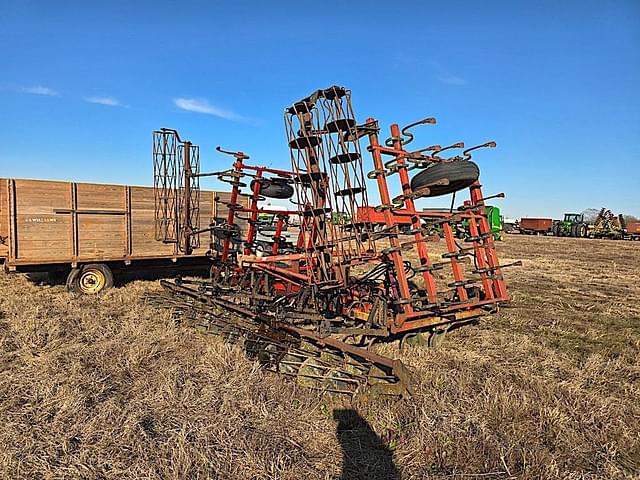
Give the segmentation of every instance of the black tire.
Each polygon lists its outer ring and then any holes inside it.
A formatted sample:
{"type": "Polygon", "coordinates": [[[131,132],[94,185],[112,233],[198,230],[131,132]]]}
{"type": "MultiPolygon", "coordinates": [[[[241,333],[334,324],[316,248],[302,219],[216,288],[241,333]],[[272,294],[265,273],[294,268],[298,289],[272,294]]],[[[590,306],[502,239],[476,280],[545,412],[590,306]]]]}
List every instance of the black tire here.
{"type": "MultiPolygon", "coordinates": [[[[279,199],[288,199],[292,197],[294,193],[293,187],[284,180],[276,179],[261,179],[260,181],[261,185],[259,194],[265,197],[279,199]]],[[[256,180],[252,180],[250,187],[253,192],[256,180]]]]}
{"type": "Polygon", "coordinates": [[[473,162],[465,160],[460,160],[455,162],[435,164],[423,170],[411,179],[411,187],[412,191],[422,197],[434,197],[449,194],[460,190],[470,186],[479,179],[479,167],[473,162]],[[437,183],[447,179],[449,183],[445,185],[438,185],[437,183]],[[421,194],[422,189],[425,193],[421,194]]]}
{"type": "Polygon", "coordinates": [[[69,291],[80,294],[98,294],[113,286],[113,275],[111,270],[106,264],[87,264],[77,268],[73,268],[67,277],[66,286],[69,291]]]}
{"type": "Polygon", "coordinates": [[[583,223],[579,223],[577,229],[577,236],[580,238],[586,238],[587,236],[588,228],[587,230],[587,225],[583,223]]]}
{"type": "Polygon", "coordinates": [[[552,227],[551,231],[552,235],[557,237],[560,236],[559,226],[556,222],[556,224],[553,224],[552,227]]]}
{"type": "Polygon", "coordinates": [[[578,224],[572,224],[570,228],[570,234],[568,234],[572,237],[578,237],[578,224]]]}

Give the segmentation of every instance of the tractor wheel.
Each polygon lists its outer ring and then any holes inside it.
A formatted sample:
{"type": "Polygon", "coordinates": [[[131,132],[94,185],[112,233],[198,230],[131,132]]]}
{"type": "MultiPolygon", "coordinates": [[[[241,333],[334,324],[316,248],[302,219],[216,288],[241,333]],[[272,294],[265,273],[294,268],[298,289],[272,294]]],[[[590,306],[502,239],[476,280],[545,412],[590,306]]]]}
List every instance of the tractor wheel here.
{"type": "Polygon", "coordinates": [[[471,185],[479,179],[479,168],[475,163],[465,160],[460,160],[447,163],[441,163],[428,167],[416,175],[411,181],[411,188],[414,193],[422,197],[434,197],[449,194],[458,191],[471,185]],[[439,184],[441,183],[449,182],[445,184],[439,184]]]}
{"type": "Polygon", "coordinates": [[[577,232],[579,238],[586,238],[588,234],[588,229],[586,224],[582,223],[578,225],[577,232]]]}
{"type": "Polygon", "coordinates": [[[577,237],[577,224],[574,224],[570,226],[569,236],[573,237],[577,237]]]}
{"type": "Polygon", "coordinates": [[[553,224],[552,227],[551,231],[552,235],[557,237],[561,235],[560,234],[559,224],[555,223],[557,224],[553,224]]]}
{"type": "Polygon", "coordinates": [[[80,267],[72,269],[67,278],[66,285],[68,290],[75,293],[84,294],[97,294],[113,286],[113,275],[111,270],[106,264],[88,264],[80,267]]]}
{"type": "MultiPolygon", "coordinates": [[[[283,179],[262,179],[259,193],[265,197],[280,199],[288,199],[292,197],[294,193],[294,188],[283,179]]],[[[250,188],[253,189],[257,180],[251,182],[250,188]]]]}

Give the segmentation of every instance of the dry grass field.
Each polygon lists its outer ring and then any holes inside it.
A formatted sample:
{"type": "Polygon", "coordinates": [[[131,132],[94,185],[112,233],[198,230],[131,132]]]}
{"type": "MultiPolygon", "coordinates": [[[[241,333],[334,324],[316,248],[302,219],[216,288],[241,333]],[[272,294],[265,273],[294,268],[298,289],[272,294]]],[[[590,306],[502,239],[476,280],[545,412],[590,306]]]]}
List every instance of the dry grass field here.
{"type": "Polygon", "coordinates": [[[481,324],[451,332],[440,349],[386,345],[378,351],[401,358],[416,374],[416,395],[408,400],[376,400],[366,403],[327,397],[257,368],[237,348],[171,323],[166,313],[143,304],[143,293],[159,288],[158,281],[137,281],[115,288],[98,298],[71,296],[60,286],[37,286],[21,276],[0,275],[0,478],[141,479],[163,478],[314,479],[531,478],[639,478],[640,469],[640,243],[563,238],[509,236],[498,246],[503,263],[521,259],[525,265],[505,271],[514,305],[481,324]]]}

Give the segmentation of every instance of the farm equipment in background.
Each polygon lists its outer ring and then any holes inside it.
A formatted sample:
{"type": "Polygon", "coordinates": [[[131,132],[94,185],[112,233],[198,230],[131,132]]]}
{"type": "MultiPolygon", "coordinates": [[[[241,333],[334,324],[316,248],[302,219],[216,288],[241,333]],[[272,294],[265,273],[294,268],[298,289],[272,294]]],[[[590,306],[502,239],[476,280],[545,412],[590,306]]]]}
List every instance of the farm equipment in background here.
{"type": "Polygon", "coordinates": [[[520,233],[525,234],[531,235],[535,234],[538,235],[543,234],[543,235],[551,233],[554,225],[553,219],[547,218],[522,218],[519,223],[519,229],[520,233]]]}
{"type": "Polygon", "coordinates": [[[504,218],[503,216],[503,232],[507,234],[516,233],[520,233],[520,223],[518,219],[510,218],[504,218]]]}
{"type": "MultiPolygon", "coordinates": [[[[256,232],[255,246],[256,252],[260,252],[265,255],[272,253],[277,242],[278,250],[282,252],[294,250],[297,239],[298,226],[291,222],[289,216],[285,213],[282,223],[280,220],[280,216],[273,213],[260,213],[255,224],[256,232]]],[[[275,208],[269,205],[268,208],[275,208]]]]}
{"type": "MultiPolygon", "coordinates": [[[[485,205],[485,214],[495,240],[502,240],[502,236],[504,229],[504,219],[500,212],[499,207],[485,205]]],[[[359,222],[368,222],[372,223],[374,230],[378,228],[383,230],[386,226],[384,215],[381,211],[376,211],[376,207],[362,207],[358,209],[357,216],[359,222]]],[[[409,232],[412,227],[411,218],[406,216],[394,215],[392,219],[394,224],[399,226],[401,232],[409,232]]],[[[463,239],[470,236],[469,225],[469,221],[465,220],[454,226],[454,231],[457,238],[463,239]]],[[[445,209],[431,208],[433,209],[423,209],[432,213],[438,212],[446,214],[450,214],[454,211],[450,209],[445,209]]],[[[444,231],[441,225],[436,225],[432,227],[433,233],[437,233],[442,238],[444,238],[444,231]]],[[[504,197],[501,193],[498,197],[504,197]]]]}
{"type": "Polygon", "coordinates": [[[505,228],[504,223],[504,218],[501,213],[500,208],[495,206],[486,206],[486,213],[489,224],[495,240],[502,240],[502,236],[505,228]]]}
{"type": "MultiPolygon", "coordinates": [[[[631,229],[626,223],[623,215],[615,215],[609,209],[601,208],[596,216],[592,214],[588,218],[594,221],[591,225],[583,213],[579,214],[575,213],[566,213],[563,220],[555,220],[543,218],[522,218],[519,225],[520,232],[526,234],[546,234],[550,233],[556,236],[563,237],[607,239],[634,239],[640,232],[634,234],[629,232],[639,228],[632,224],[631,229]]],[[[590,209],[584,211],[588,213],[594,211],[590,209]]]]}
{"type": "MultiPolygon", "coordinates": [[[[416,126],[436,123],[432,117],[402,127],[391,125],[389,138],[381,142],[379,122],[372,118],[358,124],[351,105],[351,91],[335,85],[315,92],[286,108],[284,116],[291,161],[290,171],[248,164],[249,155],[217,149],[234,157],[230,170],[202,174],[192,165],[176,195],[185,197],[181,205],[192,208],[185,186],[190,185],[189,178],[213,175],[232,186],[227,219],[210,224],[212,269],[209,281],[182,280],[162,283],[166,292],[149,300],[171,310],[176,319],[241,345],[247,355],[268,369],[297,379],[301,385],[331,392],[353,394],[366,391],[372,394],[401,395],[411,394],[410,372],[400,361],[375,354],[373,344],[398,340],[438,344],[447,332],[497,312],[509,299],[501,268],[494,244],[494,233],[486,211],[484,196],[479,181],[479,167],[471,160],[474,150],[496,146],[491,142],[465,149],[463,142],[447,146],[433,145],[409,150],[416,126]],[[451,210],[419,210],[415,203],[424,199],[467,190],[470,200],[451,210]],[[276,220],[271,253],[258,252],[257,240],[258,218],[273,214],[276,220]],[[282,230],[288,222],[297,225],[297,240],[293,250],[281,250],[282,230]],[[429,247],[437,228],[442,230],[447,251],[434,259],[429,247]],[[267,198],[290,199],[291,208],[287,212],[263,207],[267,198]],[[367,197],[367,178],[375,183],[381,203],[372,208],[367,197]],[[360,140],[366,137],[374,166],[365,170],[360,140]],[[469,231],[463,239],[456,239],[454,227],[466,221],[469,231]],[[249,207],[236,201],[243,192],[250,196],[249,207]],[[460,150],[456,156],[443,157],[448,150],[460,150]],[[249,227],[243,231],[237,224],[243,220],[249,227]],[[384,221],[373,222],[374,215],[384,221]]],[[[183,233],[203,232],[188,225],[191,215],[179,215],[187,224],[177,227],[183,233]]],[[[167,222],[160,214],[157,220],[161,226],[167,222]]]]}
{"type": "Polygon", "coordinates": [[[628,240],[640,240],[640,222],[635,221],[633,222],[626,222],[624,238],[628,240]]]}
{"type": "MultiPolygon", "coordinates": [[[[494,240],[500,241],[503,239],[504,225],[504,219],[500,212],[499,207],[486,205],[485,208],[485,214],[491,230],[492,231],[494,240]]],[[[457,225],[457,238],[465,238],[470,236],[469,225],[469,220],[465,220],[457,225]]]]}
{"type": "Polygon", "coordinates": [[[559,236],[583,238],[587,238],[589,235],[589,225],[585,223],[583,214],[571,213],[565,213],[563,220],[554,221],[552,228],[552,232],[554,236],[559,236]]]}
{"type": "Polygon", "coordinates": [[[625,234],[626,227],[623,215],[614,215],[610,209],[602,208],[599,212],[590,231],[590,236],[594,238],[615,239],[622,239],[625,234]]]}

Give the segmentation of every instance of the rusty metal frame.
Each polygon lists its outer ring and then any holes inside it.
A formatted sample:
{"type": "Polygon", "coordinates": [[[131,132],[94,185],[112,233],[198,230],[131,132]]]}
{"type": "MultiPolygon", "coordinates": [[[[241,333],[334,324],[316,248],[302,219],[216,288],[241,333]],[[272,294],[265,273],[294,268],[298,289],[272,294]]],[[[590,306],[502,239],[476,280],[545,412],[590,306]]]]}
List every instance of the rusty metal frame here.
{"type": "MultiPolygon", "coordinates": [[[[175,289],[204,302],[210,302],[244,318],[259,319],[264,325],[311,341],[316,345],[359,356],[376,365],[391,369],[398,379],[403,376],[401,364],[330,336],[359,334],[363,337],[397,339],[423,332],[445,331],[453,325],[463,325],[497,311],[509,298],[485,209],[485,198],[479,181],[467,182],[469,197],[460,207],[454,208],[455,190],[450,210],[419,210],[416,201],[429,196],[434,185],[423,185],[414,191],[411,186],[410,172],[449,162],[468,161],[476,148],[496,146],[493,142],[466,149],[458,156],[447,158],[440,156],[443,151],[464,148],[464,144],[458,143],[445,147],[435,145],[417,150],[408,150],[407,146],[414,138],[410,129],[418,125],[435,123],[435,119],[428,118],[402,128],[397,124],[391,124],[389,139],[380,142],[378,121],[371,117],[362,125],[357,124],[351,103],[351,91],[334,86],[316,92],[286,108],[284,118],[291,163],[291,171],[246,164],[246,153],[216,150],[234,156],[232,169],[221,172],[200,174],[196,176],[215,175],[232,186],[225,225],[213,225],[210,232],[220,232],[224,239],[222,253],[214,256],[211,281],[200,286],[200,292],[177,285],[175,289]],[[262,208],[261,184],[273,176],[294,186],[297,208],[285,211],[262,208]],[[259,213],[279,214],[273,246],[267,256],[259,256],[255,246],[259,213]],[[300,229],[295,253],[281,253],[278,244],[285,216],[298,216],[300,229]],[[383,217],[384,229],[375,232],[369,215],[358,218],[370,208],[365,178],[375,181],[381,203],[372,209],[383,217]],[[446,245],[444,260],[434,261],[429,246],[437,225],[446,245]],[[232,249],[232,235],[242,218],[250,223],[241,248],[232,249]],[[368,150],[372,156],[373,169],[365,174],[359,139],[368,138],[368,150]],[[248,207],[238,204],[245,178],[254,179],[248,207]],[[449,266],[453,280],[444,290],[439,289],[440,280],[433,272],[449,266]],[[465,221],[469,231],[462,246],[456,240],[454,226],[465,221]],[[403,253],[407,249],[416,249],[419,265],[412,266],[403,253]],[[353,265],[368,265],[372,268],[362,276],[351,275],[353,265]],[[466,257],[473,259],[473,277],[469,276],[463,261],[466,257]],[[425,286],[421,288],[410,279],[419,273],[425,286]],[[389,247],[383,248],[375,243],[385,237],[389,247]],[[396,189],[390,184],[393,177],[397,180],[396,189]],[[402,235],[412,237],[409,241],[400,240],[402,235]],[[400,226],[411,226],[408,233],[400,226]],[[402,192],[393,198],[391,191],[402,192]]],[[[389,390],[401,385],[405,389],[408,382],[402,381],[389,390]]]]}
{"type": "Polygon", "coordinates": [[[199,178],[200,172],[199,147],[188,141],[183,141],[176,130],[164,128],[153,132],[153,146],[152,151],[154,175],[155,235],[157,240],[166,243],[172,243],[176,245],[175,250],[189,254],[200,245],[200,236],[196,233],[200,228],[200,214],[199,210],[200,196],[199,178]]]}

